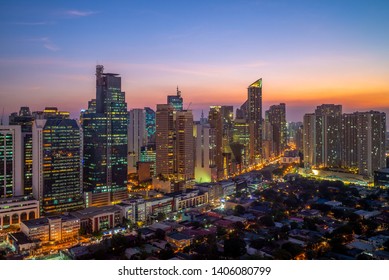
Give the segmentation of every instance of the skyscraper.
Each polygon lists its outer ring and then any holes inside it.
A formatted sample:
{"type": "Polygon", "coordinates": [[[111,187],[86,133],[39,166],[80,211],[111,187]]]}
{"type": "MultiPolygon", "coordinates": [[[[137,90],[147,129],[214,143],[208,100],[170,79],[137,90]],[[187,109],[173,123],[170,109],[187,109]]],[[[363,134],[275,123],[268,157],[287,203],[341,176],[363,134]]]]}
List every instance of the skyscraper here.
{"type": "Polygon", "coordinates": [[[224,173],[223,166],[224,168],[223,161],[223,129],[222,106],[211,106],[210,109],[208,119],[210,126],[211,141],[210,145],[211,153],[210,158],[211,156],[211,165],[216,167],[217,179],[222,179],[224,173]]]}
{"type": "Polygon", "coordinates": [[[316,160],[315,165],[319,166],[332,167],[339,167],[341,164],[341,128],[342,106],[340,105],[328,104],[324,104],[317,107],[315,111],[315,136],[316,160]]]}
{"type": "Polygon", "coordinates": [[[211,150],[210,148],[211,144],[210,125],[201,120],[200,122],[195,124],[194,134],[195,142],[195,181],[200,183],[207,182],[215,181],[216,179],[213,173],[214,168],[212,168],[212,164],[210,156],[211,156],[211,150]]]}
{"type": "Polygon", "coordinates": [[[121,91],[121,79],[118,74],[108,73],[104,73],[104,67],[101,65],[96,65],[96,102],[90,102],[88,110],[82,115],[83,139],[84,148],[83,153],[84,159],[83,174],[85,197],[85,202],[87,206],[95,206],[112,204],[127,198],[127,160],[128,138],[127,134],[128,118],[127,105],[125,101],[125,93],[121,91]]]}
{"type": "Polygon", "coordinates": [[[156,171],[157,175],[162,175],[166,177],[172,177],[174,173],[174,158],[175,152],[174,141],[175,137],[174,118],[174,109],[172,105],[166,104],[157,104],[156,119],[156,171]]]}
{"type": "Polygon", "coordinates": [[[237,163],[242,165],[241,166],[241,170],[249,165],[249,154],[250,136],[250,132],[249,125],[246,119],[235,119],[234,123],[233,134],[233,144],[234,142],[233,148],[234,146],[233,151],[239,148],[239,152],[236,152],[235,158],[237,159],[237,163]],[[239,144],[239,146],[237,145],[235,144],[239,144]],[[240,153],[240,158],[239,156],[240,153]]]}
{"type": "Polygon", "coordinates": [[[147,135],[145,117],[145,113],[143,109],[132,109],[129,113],[128,138],[128,173],[135,173],[137,168],[136,169],[138,160],[139,162],[141,147],[147,144],[147,135]]]}
{"type": "Polygon", "coordinates": [[[372,111],[367,112],[356,112],[357,116],[357,138],[358,160],[358,166],[359,174],[365,175],[371,177],[375,174],[373,172],[386,167],[385,154],[385,145],[386,123],[386,114],[382,112],[372,111]]]}
{"type": "Polygon", "coordinates": [[[183,99],[181,95],[181,91],[178,89],[178,85],[176,95],[168,95],[167,98],[167,104],[171,105],[174,109],[175,111],[179,111],[183,110],[183,99]]]}
{"type": "Polygon", "coordinates": [[[304,162],[304,166],[308,168],[314,166],[315,164],[315,114],[311,113],[307,114],[305,114],[303,120],[303,148],[304,162]]]}
{"type": "Polygon", "coordinates": [[[33,195],[40,202],[42,214],[57,213],[83,208],[81,172],[81,159],[82,141],[80,128],[76,120],[56,118],[45,120],[35,120],[33,126],[33,195]]]}
{"type": "Polygon", "coordinates": [[[354,113],[349,114],[343,114],[342,117],[341,141],[341,149],[342,167],[352,169],[358,169],[358,114],[354,113]]]}
{"type": "Polygon", "coordinates": [[[262,156],[262,78],[251,84],[248,88],[248,119],[250,126],[250,138],[251,142],[250,147],[250,155],[251,163],[260,163],[262,156]]]}
{"type": "Polygon", "coordinates": [[[156,116],[155,111],[148,107],[146,107],[144,108],[145,112],[145,119],[147,135],[147,142],[150,143],[155,143],[156,124],[156,116]]]}
{"type": "Polygon", "coordinates": [[[374,111],[366,112],[357,112],[350,114],[341,114],[341,105],[325,104],[327,105],[318,106],[314,114],[306,114],[304,117],[304,123],[303,127],[304,135],[304,162],[306,167],[316,166],[321,167],[341,166],[362,175],[372,177],[375,171],[385,167],[385,142],[386,120],[386,113],[374,111]]]}
{"type": "Polygon", "coordinates": [[[24,195],[32,194],[32,128],[33,118],[31,113],[29,107],[21,107],[18,113],[12,113],[9,118],[9,125],[20,125],[22,130],[22,136],[23,146],[22,150],[23,160],[23,172],[24,176],[23,181],[23,191],[24,195]]]}
{"type": "Polygon", "coordinates": [[[23,195],[23,154],[22,156],[23,148],[23,144],[22,137],[21,126],[17,125],[7,125],[9,126],[0,125],[0,198],[10,197],[15,196],[23,195]]]}
{"type": "Polygon", "coordinates": [[[284,102],[278,105],[274,105],[270,106],[268,113],[268,118],[271,128],[271,133],[272,151],[275,156],[279,156],[283,152],[287,145],[287,136],[286,113],[286,107],[284,102]]]}
{"type": "Polygon", "coordinates": [[[193,116],[192,111],[188,110],[176,111],[175,130],[176,137],[175,146],[175,171],[176,177],[178,181],[185,181],[190,180],[194,178],[194,149],[193,126],[193,116]]]}

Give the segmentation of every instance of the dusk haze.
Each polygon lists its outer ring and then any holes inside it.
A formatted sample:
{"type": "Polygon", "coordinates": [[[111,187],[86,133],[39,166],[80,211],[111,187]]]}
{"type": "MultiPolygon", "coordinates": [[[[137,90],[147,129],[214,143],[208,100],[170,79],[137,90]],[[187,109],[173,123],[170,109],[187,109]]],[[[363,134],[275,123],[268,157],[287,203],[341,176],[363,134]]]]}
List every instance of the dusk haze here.
{"type": "Polygon", "coordinates": [[[389,26],[389,4],[385,1],[229,1],[170,1],[83,1],[79,2],[59,1],[9,1],[1,3],[0,88],[1,111],[4,107],[5,115],[18,110],[20,105],[30,106],[32,110],[42,110],[42,104],[60,107],[71,112],[72,116],[77,117],[80,111],[94,94],[94,65],[101,64],[121,74],[129,108],[137,108],[159,103],[178,86],[185,92],[186,100],[198,119],[202,110],[223,100],[225,104],[240,106],[249,83],[262,76],[264,83],[263,103],[265,108],[274,103],[284,102],[288,104],[287,119],[295,121],[302,120],[303,112],[313,110],[316,105],[324,103],[342,103],[346,111],[360,111],[374,109],[389,112],[389,37],[387,33],[389,26]]]}
{"type": "Polygon", "coordinates": [[[385,276],[389,254],[389,0],[162,0],[0,1],[0,271],[21,279],[125,279],[173,279],[233,279],[284,279],[295,275],[299,279],[369,279],[375,274],[385,276]],[[45,266],[40,265],[47,260],[64,260],[45,266]],[[361,260],[376,260],[373,266],[361,260]],[[3,268],[3,260],[13,264],[3,268]],[[114,260],[96,264],[96,260],[114,260]],[[355,260],[352,265],[341,260],[355,260]],[[69,262],[65,260],[82,260],[86,262],[69,262]]]}

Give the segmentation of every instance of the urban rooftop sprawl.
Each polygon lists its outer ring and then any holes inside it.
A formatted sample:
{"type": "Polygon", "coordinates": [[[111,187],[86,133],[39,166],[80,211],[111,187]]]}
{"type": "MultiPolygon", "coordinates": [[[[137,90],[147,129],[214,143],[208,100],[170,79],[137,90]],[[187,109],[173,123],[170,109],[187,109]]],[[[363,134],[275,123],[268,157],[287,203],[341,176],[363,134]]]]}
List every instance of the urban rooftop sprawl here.
{"type": "Polygon", "coordinates": [[[265,111],[262,105],[262,78],[248,85],[247,97],[239,108],[222,104],[210,106],[208,114],[195,121],[189,104],[184,106],[184,95],[178,87],[175,93],[167,96],[166,104],[157,104],[155,109],[148,107],[128,110],[119,74],[105,72],[103,65],[96,65],[96,97],[88,102],[88,109],[81,111],[79,119],[71,119],[70,113],[48,106],[42,111],[31,112],[28,106],[9,116],[7,126],[2,115],[0,129],[0,259],[254,259],[389,259],[389,195],[388,134],[386,130],[386,114],[373,109],[365,112],[343,113],[340,104],[319,104],[314,112],[306,112],[301,122],[286,122],[286,103],[274,104],[265,111]]]}

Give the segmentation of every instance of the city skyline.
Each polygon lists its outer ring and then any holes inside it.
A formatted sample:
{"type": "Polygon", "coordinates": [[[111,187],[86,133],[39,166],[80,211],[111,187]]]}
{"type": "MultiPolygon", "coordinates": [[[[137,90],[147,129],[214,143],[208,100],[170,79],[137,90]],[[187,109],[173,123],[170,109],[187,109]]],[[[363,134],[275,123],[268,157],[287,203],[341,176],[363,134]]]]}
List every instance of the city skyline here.
{"type": "Polygon", "coordinates": [[[45,105],[54,106],[71,112],[72,117],[79,117],[79,112],[95,94],[93,69],[96,64],[103,64],[109,69],[113,69],[124,78],[123,89],[127,94],[128,109],[141,108],[163,103],[167,95],[174,94],[177,84],[185,99],[184,109],[190,105],[196,120],[202,109],[207,110],[210,105],[233,105],[238,108],[245,100],[249,83],[259,78],[264,79],[263,108],[283,102],[287,104],[286,116],[288,121],[302,121],[304,113],[313,111],[317,105],[330,103],[343,105],[344,112],[376,110],[389,113],[389,66],[388,39],[385,35],[389,22],[386,16],[389,7],[387,3],[357,1],[328,4],[309,1],[298,1],[292,4],[279,1],[246,1],[237,3],[232,1],[217,1],[210,3],[183,3],[172,1],[163,4],[156,2],[152,5],[134,1],[107,6],[102,2],[93,3],[88,1],[77,3],[40,1],[33,4],[19,0],[19,3],[3,3],[1,24],[4,42],[0,48],[0,96],[4,110],[3,122],[10,113],[18,111],[20,106],[28,106],[33,110],[42,110],[45,105]]]}

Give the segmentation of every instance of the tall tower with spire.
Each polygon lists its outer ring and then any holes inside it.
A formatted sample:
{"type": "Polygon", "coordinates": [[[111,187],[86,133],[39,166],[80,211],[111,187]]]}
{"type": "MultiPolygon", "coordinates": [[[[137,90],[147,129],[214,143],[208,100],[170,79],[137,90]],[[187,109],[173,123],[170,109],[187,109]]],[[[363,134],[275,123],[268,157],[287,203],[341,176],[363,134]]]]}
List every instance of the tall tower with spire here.
{"type": "Polygon", "coordinates": [[[176,95],[168,95],[167,98],[167,104],[171,105],[173,107],[174,111],[182,111],[183,109],[183,99],[181,95],[181,91],[179,89],[177,85],[177,90],[176,95]]]}
{"type": "Polygon", "coordinates": [[[96,65],[96,97],[95,108],[88,108],[87,113],[83,114],[82,119],[84,150],[83,151],[84,158],[83,167],[83,180],[86,206],[92,206],[107,205],[118,202],[127,198],[127,147],[128,139],[127,132],[128,118],[127,105],[125,101],[125,93],[121,89],[121,78],[119,74],[105,73],[103,65],[96,65]]]}

